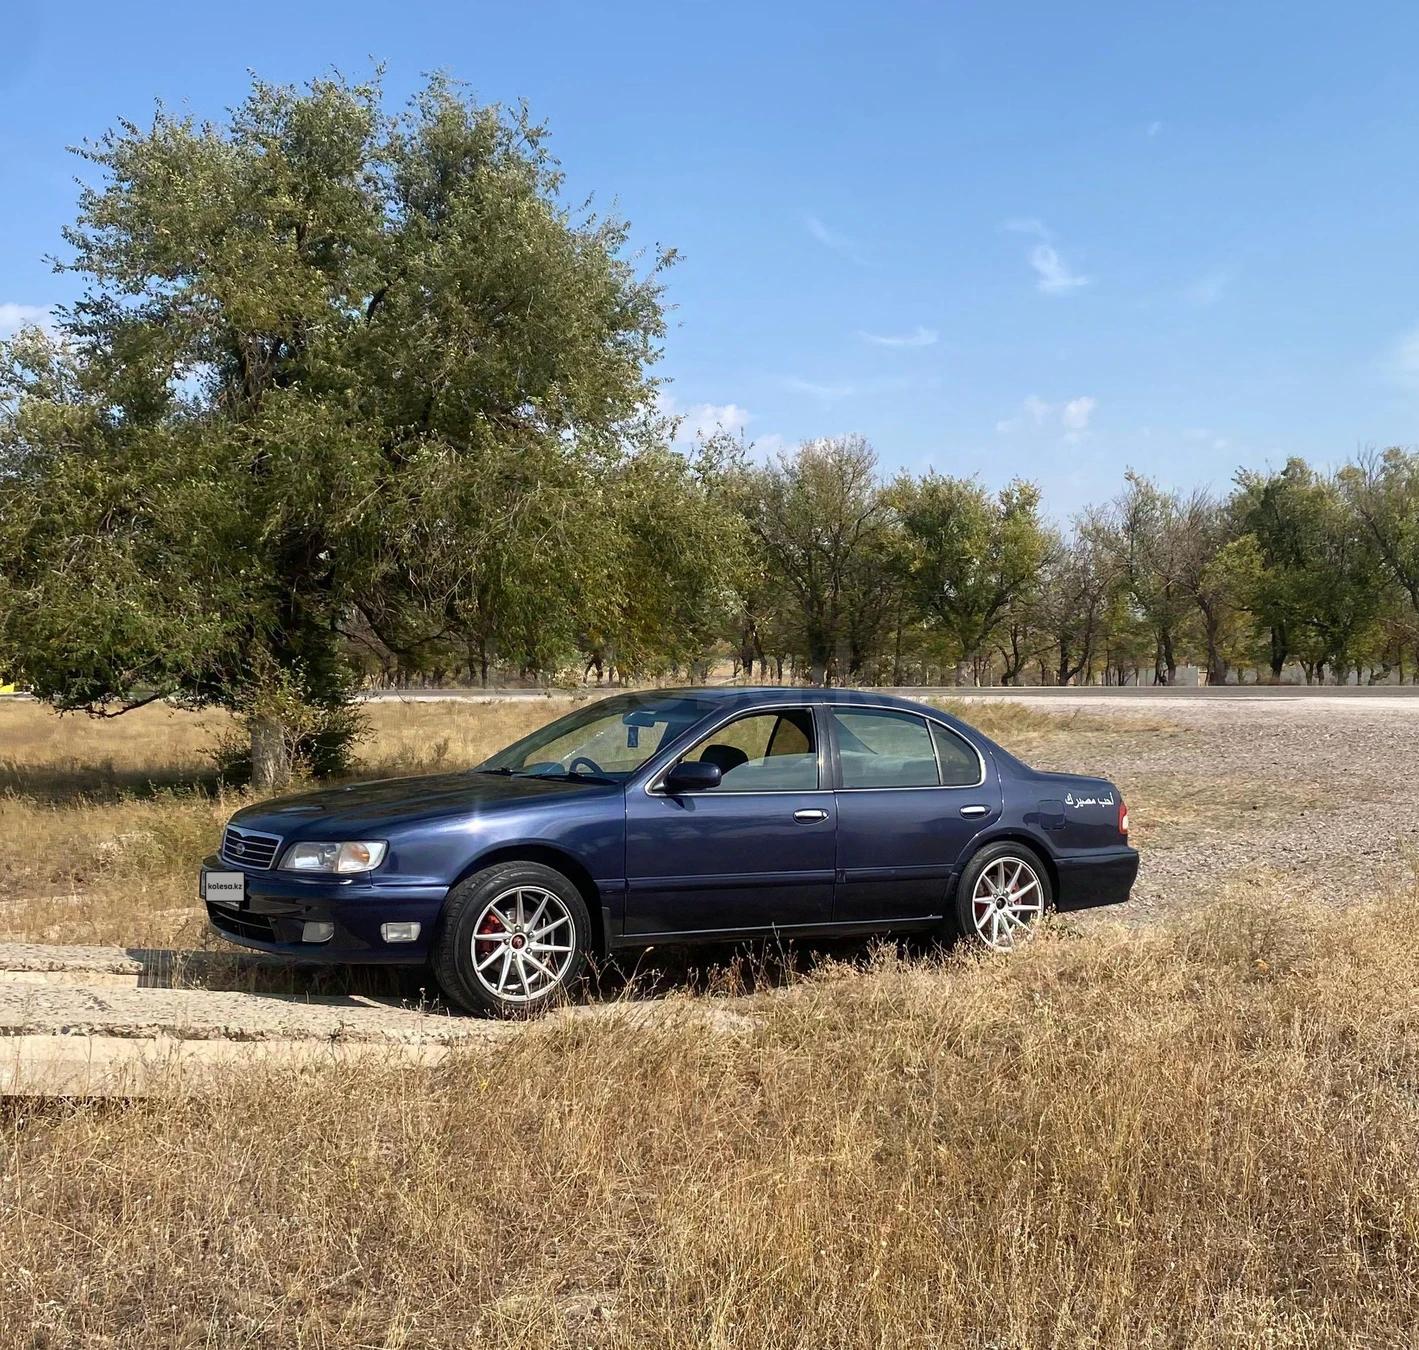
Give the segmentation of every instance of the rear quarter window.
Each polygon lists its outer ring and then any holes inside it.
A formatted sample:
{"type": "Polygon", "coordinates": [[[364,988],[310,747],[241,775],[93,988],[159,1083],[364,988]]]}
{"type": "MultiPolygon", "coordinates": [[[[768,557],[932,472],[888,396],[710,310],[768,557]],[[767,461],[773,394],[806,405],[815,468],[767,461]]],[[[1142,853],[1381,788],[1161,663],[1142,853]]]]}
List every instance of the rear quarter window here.
{"type": "Polygon", "coordinates": [[[942,786],[973,786],[981,781],[981,763],[974,748],[960,735],[937,723],[931,723],[931,730],[940,767],[942,786]]]}

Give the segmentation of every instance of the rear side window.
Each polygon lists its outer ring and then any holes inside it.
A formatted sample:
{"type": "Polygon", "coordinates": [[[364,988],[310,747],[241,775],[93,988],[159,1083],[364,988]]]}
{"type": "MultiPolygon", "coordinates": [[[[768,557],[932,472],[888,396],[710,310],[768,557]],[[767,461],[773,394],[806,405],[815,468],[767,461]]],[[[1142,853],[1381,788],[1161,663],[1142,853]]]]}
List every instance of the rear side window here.
{"type": "Polygon", "coordinates": [[[962,737],[939,724],[931,723],[931,731],[935,744],[940,769],[942,786],[974,786],[981,781],[981,766],[976,751],[962,737]]]}
{"type": "Polygon", "coordinates": [[[924,719],[909,713],[883,709],[833,711],[844,788],[893,788],[939,786],[936,757],[930,732],[924,719]]]}

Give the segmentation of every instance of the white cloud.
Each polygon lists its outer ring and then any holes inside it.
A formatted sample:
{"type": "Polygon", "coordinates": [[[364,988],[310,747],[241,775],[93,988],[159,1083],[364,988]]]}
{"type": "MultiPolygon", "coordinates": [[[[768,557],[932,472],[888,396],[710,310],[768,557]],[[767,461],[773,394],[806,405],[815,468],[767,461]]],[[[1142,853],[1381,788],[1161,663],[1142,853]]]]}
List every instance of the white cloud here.
{"type": "Polygon", "coordinates": [[[1024,402],[1024,409],[1030,420],[1037,427],[1042,426],[1054,411],[1053,406],[1031,393],[1024,402]]]}
{"type": "Polygon", "coordinates": [[[1079,432],[1086,431],[1097,403],[1096,399],[1090,396],[1080,396],[1065,403],[1061,411],[1061,419],[1065,428],[1071,431],[1079,432]]]}
{"type": "Polygon", "coordinates": [[[753,438],[750,449],[750,458],[762,463],[767,463],[785,451],[788,445],[786,437],[779,433],[769,433],[753,438]]]}
{"type": "Polygon", "coordinates": [[[881,335],[859,330],[859,335],[867,342],[884,347],[901,348],[910,348],[923,347],[935,344],[939,338],[939,333],[935,330],[919,325],[908,333],[896,335],[881,335]]]}
{"type": "Polygon", "coordinates": [[[1036,286],[1042,293],[1054,295],[1070,294],[1090,284],[1093,279],[1075,271],[1068,265],[1055,246],[1052,233],[1042,221],[1033,217],[1007,219],[1003,227],[1008,231],[1033,236],[1037,241],[1027,252],[1027,260],[1036,273],[1036,286]]]}
{"type": "Polygon", "coordinates": [[[1396,383],[1409,390],[1419,393],[1419,325],[1397,338],[1386,362],[1388,374],[1396,383]]]}
{"type": "Polygon", "coordinates": [[[1042,221],[1034,217],[1018,217],[1005,220],[1003,228],[1010,232],[1031,235],[1047,240],[1051,234],[1042,221]]]}
{"type": "Polygon", "coordinates": [[[1155,137],[1160,133],[1163,128],[1163,123],[1157,119],[1148,123],[1146,129],[1146,133],[1149,138],[1155,137]]]}
{"type": "Polygon", "coordinates": [[[1092,417],[1098,405],[1095,397],[1083,395],[1055,404],[1031,393],[1023,402],[1019,414],[996,422],[996,431],[1003,435],[1011,435],[1024,430],[1060,432],[1066,442],[1076,442],[1087,434],[1092,417]]]}
{"type": "Polygon", "coordinates": [[[690,448],[699,440],[721,430],[739,435],[753,418],[753,414],[737,403],[714,404],[706,401],[681,406],[673,394],[662,392],[657,399],[657,410],[664,416],[674,419],[677,424],[673,443],[682,448],[690,448]]]}
{"type": "Polygon", "coordinates": [[[1029,261],[1037,276],[1037,288],[1043,293],[1056,295],[1067,294],[1090,284],[1091,278],[1075,272],[1068,266],[1053,245],[1042,242],[1037,244],[1030,250],[1029,261]]]}
{"type": "Polygon", "coordinates": [[[807,214],[804,223],[810,235],[825,247],[860,265],[865,265],[866,257],[860,244],[855,239],[832,228],[815,215],[807,214]]]}
{"type": "Polygon", "coordinates": [[[1229,439],[1208,428],[1188,428],[1184,430],[1183,435],[1188,441],[1204,443],[1214,450],[1224,450],[1230,445],[1229,439]]]}
{"type": "Polygon", "coordinates": [[[902,375],[836,382],[821,382],[790,376],[781,378],[780,382],[785,389],[814,398],[824,403],[831,403],[851,398],[911,389],[930,389],[938,387],[940,381],[936,376],[919,377],[902,375]]]}
{"type": "Polygon", "coordinates": [[[0,337],[11,335],[23,326],[30,324],[45,324],[51,317],[51,307],[7,302],[0,302],[0,337]]]}
{"type": "Polygon", "coordinates": [[[794,377],[785,377],[783,383],[786,388],[794,392],[808,395],[826,402],[831,402],[854,396],[859,391],[858,386],[850,382],[836,383],[822,383],[794,377]]]}

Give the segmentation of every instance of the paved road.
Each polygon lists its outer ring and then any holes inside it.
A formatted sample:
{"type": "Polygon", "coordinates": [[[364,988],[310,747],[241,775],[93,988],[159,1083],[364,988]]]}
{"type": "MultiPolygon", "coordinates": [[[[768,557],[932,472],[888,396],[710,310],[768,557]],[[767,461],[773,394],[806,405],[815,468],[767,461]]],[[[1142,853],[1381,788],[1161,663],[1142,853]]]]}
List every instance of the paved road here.
{"type": "MultiPolygon", "coordinates": [[[[1363,706],[1419,708],[1419,685],[1343,686],[1228,686],[1209,687],[1117,686],[1059,687],[1038,686],[977,688],[951,686],[882,688],[882,692],[910,698],[1001,699],[1066,705],[1117,706],[1163,702],[1309,701],[1322,702],[1341,700],[1363,706]]],[[[623,691],[613,687],[584,686],[571,689],[478,688],[371,690],[359,695],[366,702],[429,702],[450,701],[489,702],[601,697],[623,691]]]]}
{"type": "MultiPolygon", "coordinates": [[[[1419,706],[1419,685],[1341,686],[1225,686],[1211,687],[1152,686],[986,687],[939,686],[925,687],[882,687],[881,692],[910,698],[991,699],[1118,705],[1167,701],[1321,701],[1344,700],[1364,704],[1419,706]]],[[[617,687],[592,685],[569,688],[474,688],[367,690],[356,696],[363,702],[428,702],[461,701],[479,703],[601,697],[624,691],[617,687]]],[[[0,694],[0,701],[34,701],[32,694],[0,694]]]]}

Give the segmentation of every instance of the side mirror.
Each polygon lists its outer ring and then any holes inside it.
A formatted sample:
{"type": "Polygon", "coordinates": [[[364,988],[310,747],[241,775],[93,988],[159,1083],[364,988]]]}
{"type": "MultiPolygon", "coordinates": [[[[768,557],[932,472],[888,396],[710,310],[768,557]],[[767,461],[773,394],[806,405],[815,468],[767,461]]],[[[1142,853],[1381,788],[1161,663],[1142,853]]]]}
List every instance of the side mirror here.
{"type": "Polygon", "coordinates": [[[718,765],[701,761],[682,761],[673,767],[664,781],[664,788],[668,795],[676,796],[684,793],[710,790],[719,786],[723,773],[718,765]]]}

